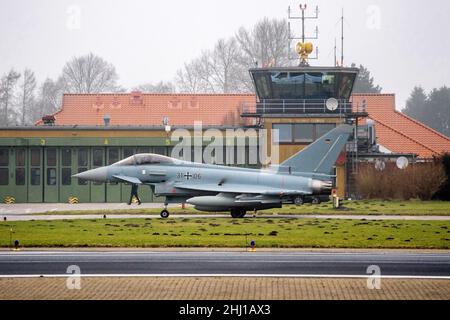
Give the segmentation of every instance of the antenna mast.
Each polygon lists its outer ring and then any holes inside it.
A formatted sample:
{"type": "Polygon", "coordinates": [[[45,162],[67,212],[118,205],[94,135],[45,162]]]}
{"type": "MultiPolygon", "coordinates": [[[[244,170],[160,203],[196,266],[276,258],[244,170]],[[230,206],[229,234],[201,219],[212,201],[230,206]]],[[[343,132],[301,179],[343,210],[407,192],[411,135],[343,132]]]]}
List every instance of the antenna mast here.
{"type": "Polygon", "coordinates": [[[335,37],[334,44],[334,66],[336,67],[338,62],[337,61],[337,46],[336,39],[335,37]]]}
{"type": "Polygon", "coordinates": [[[342,9],[341,24],[341,67],[345,66],[344,65],[344,9],[342,9]]]}
{"type": "Polygon", "coordinates": [[[289,5],[288,10],[288,20],[299,19],[302,23],[302,34],[301,38],[291,35],[291,24],[289,20],[288,23],[288,49],[289,59],[292,59],[290,55],[291,53],[291,44],[292,40],[301,40],[301,42],[298,42],[296,46],[296,51],[300,58],[300,66],[308,66],[308,60],[318,60],[318,47],[316,47],[316,56],[312,58],[308,57],[314,50],[313,44],[310,42],[306,42],[306,40],[311,40],[318,39],[318,28],[316,25],[315,31],[315,35],[311,37],[305,37],[305,20],[310,19],[318,19],[319,10],[317,5],[315,11],[315,16],[305,16],[305,12],[307,8],[307,4],[300,4],[299,8],[301,12],[301,16],[291,16],[291,9],[289,5]]]}

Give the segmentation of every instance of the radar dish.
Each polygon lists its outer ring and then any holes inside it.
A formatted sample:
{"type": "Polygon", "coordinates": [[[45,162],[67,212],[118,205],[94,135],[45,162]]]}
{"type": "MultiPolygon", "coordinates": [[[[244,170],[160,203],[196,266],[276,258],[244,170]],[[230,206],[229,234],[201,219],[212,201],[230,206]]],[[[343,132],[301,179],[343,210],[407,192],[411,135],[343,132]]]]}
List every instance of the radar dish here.
{"type": "Polygon", "coordinates": [[[338,100],[334,98],[329,98],[326,102],[326,108],[330,111],[334,111],[338,108],[339,104],[338,100]]]}
{"type": "Polygon", "coordinates": [[[407,168],[409,164],[409,162],[407,158],[402,156],[403,157],[399,157],[396,162],[397,167],[402,170],[407,168]]]}

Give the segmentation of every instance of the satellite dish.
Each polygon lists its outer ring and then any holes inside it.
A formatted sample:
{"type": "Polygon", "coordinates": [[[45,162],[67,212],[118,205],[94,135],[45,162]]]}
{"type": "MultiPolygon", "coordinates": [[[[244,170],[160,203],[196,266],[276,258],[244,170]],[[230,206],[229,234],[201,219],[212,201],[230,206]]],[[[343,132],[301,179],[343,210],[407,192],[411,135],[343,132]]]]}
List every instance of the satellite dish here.
{"type": "Polygon", "coordinates": [[[384,161],[379,159],[378,158],[375,162],[375,169],[378,171],[383,171],[385,169],[386,165],[384,161]]]}
{"type": "Polygon", "coordinates": [[[338,100],[334,98],[329,98],[326,102],[326,108],[330,111],[334,111],[338,108],[339,104],[338,100]]]}
{"type": "Polygon", "coordinates": [[[409,164],[409,162],[407,158],[402,156],[403,157],[399,157],[396,162],[397,167],[402,170],[407,168],[409,164]]]}

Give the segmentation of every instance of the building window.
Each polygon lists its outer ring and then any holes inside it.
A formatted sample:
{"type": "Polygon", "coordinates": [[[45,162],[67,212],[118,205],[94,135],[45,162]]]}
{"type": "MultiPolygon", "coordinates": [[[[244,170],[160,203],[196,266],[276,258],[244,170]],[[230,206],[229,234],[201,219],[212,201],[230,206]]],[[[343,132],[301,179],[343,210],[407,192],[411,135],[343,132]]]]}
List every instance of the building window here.
{"type": "Polygon", "coordinates": [[[69,166],[69,168],[72,164],[72,153],[70,148],[63,148],[61,152],[62,164],[62,166],[69,166]]]}
{"type": "Polygon", "coordinates": [[[0,185],[8,185],[9,183],[9,169],[7,168],[0,168],[0,185]]]}
{"type": "Polygon", "coordinates": [[[150,148],[146,147],[139,147],[138,149],[137,147],[137,152],[138,154],[143,153],[148,153],[150,152],[150,148]]]}
{"type": "Polygon", "coordinates": [[[295,124],[294,127],[294,140],[295,142],[304,143],[310,143],[314,141],[314,124],[302,123],[300,124],[295,124]]]}
{"type": "MultiPolygon", "coordinates": [[[[309,143],[313,142],[321,137],[336,127],[336,123],[324,123],[320,124],[304,123],[298,123],[294,124],[273,124],[273,130],[278,129],[279,131],[279,143],[309,143]]],[[[272,139],[274,143],[276,143],[275,138],[272,132],[272,139]]]]}
{"type": "Polygon", "coordinates": [[[98,167],[103,166],[103,160],[104,154],[103,149],[99,149],[95,148],[97,149],[93,149],[93,165],[94,167],[98,167]]]}
{"type": "Polygon", "coordinates": [[[256,86],[258,92],[258,96],[262,99],[269,99],[271,98],[270,81],[266,76],[265,74],[254,74],[256,86]]]}
{"type": "Polygon", "coordinates": [[[51,167],[55,167],[56,165],[56,150],[55,148],[51,148],[46,150],[46,158],[47,166],[51,167]]]}
{"type": "Polygon", "coordinates": [[[154,153],[162,155],[166,155],[166,149],[168,148],[164,147],[154,147],[154,153]]]}
{"type": "Polygon", "coordinates": [[[47,171],[47,185],[52,186],[56,185],[56,168],[48,168],[47,171]]]}
{"type": "Polygon", "coordinates": [[[78,151],[78,166],[81,167],[87,167],[88,165],[88,149],[86,148],[79,148],[78,151]]]}
{"type": "Polygon", "coordinates": [[[134,154],[135,154],[135,149],[131,147],[127,147],[123,149],[123,154],[124,158],[126,158],[134,154]]]}
{"type": "MultiPolygon", "coordinates": [[[[83,179],[78,179],[78,185],[88,185],[88,181],[83,179]]],[[[78,173],[83,173],[81,172],[87,171],[87,168],[79,168],[78,171],[78,173]]]]}
{"type": "Polygon", "coordinates": [[[31,168],[31,170],[30,181],[32,186],[37,186],[41,184],[41,169],[39,168],[31,168]]]}
{"type": "Polygon", "coordinates": [[[30,150],[31,158],[31,166],[40,166],[41,164],[41,150],[36,148],[34,148],[30,150]]]}
{"type": "Polygon", "coordinates": [[[279,134],[278,137],[278,141],[275,136],[274,131],[272,131],[272,141],[275,143],[292,143],[292,125],[290,124],[273,124],[272,130],[278,130],[279,134]]]}
{"type": "Polygon", "coordinates": [[[62,173],[61,178],[61,183],[66,186],[71,185],[71,168],[62,168],[61,173],[62,173]]]}
{"type": "Polygon", "coordinates": [[[119,161],[119,149],[117,148],[111,148],[109,149],[108,150],[108,165],[110,165],[119,161]]]}
{"type": "Polygon", "coordinates": [[[316,139],[318,139],[336,127],[336,124],[316,124],[316,139]]]}
{"type": "Polygon", "coordinates": [[[6,148],[1,148],[0,151],[0,166],[9,166],[9,158],[8,149],[6,148]]]}
{"type": "Polygon", "coordinates": [[[15,176],[16,185],[21,186],[21,185],[25,185],[25,168],[17,168],[16,167],[15,176]]]}
{"type": "Polygon", "coordinates": [[[16,149],[15,153],[16,161],[16,165],[17,167],[21,167],[25,166],[25,153],[26,155],[25,149],[16,149]]]}

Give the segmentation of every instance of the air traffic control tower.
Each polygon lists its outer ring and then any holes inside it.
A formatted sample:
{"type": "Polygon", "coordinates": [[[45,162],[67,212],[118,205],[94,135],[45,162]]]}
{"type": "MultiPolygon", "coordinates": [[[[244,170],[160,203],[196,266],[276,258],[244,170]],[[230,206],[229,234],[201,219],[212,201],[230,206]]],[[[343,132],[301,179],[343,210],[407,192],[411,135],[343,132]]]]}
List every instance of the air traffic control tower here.
{"type": "MultiPolygon", "coordinates": [[[[359,118],[366,117],[367,113],[352,105],[351,96],[356,77],[360,69],[340,66],[327,67],[310,66],[309,57],[314,50],[311,42],[306,42],[304,32],[304,12],[307,6],[300,6],[302,13],[303,36],[296,46],[299,62],[297,66],[287,67],[273,67],[253,68],[249,70],[256,92],[256,100],[255,104],[244,106],[241,116],[255,118],[258,125],[268,131],[266,146],[270,155],[273,143],[278,143],[279,153],[279,162],[282,162],[340,124],[347,123],[357,126],[359,118]],[[278,129],[278,139],[274,133],[278,129]]],[[[347,147],[348,154],[344,149],[336,164],[336,187],[338,195],[342,197],[346,194],[345,186],[354,162],[348,155],[356,155],[351,150],[351,141],[347,147]]]]}

